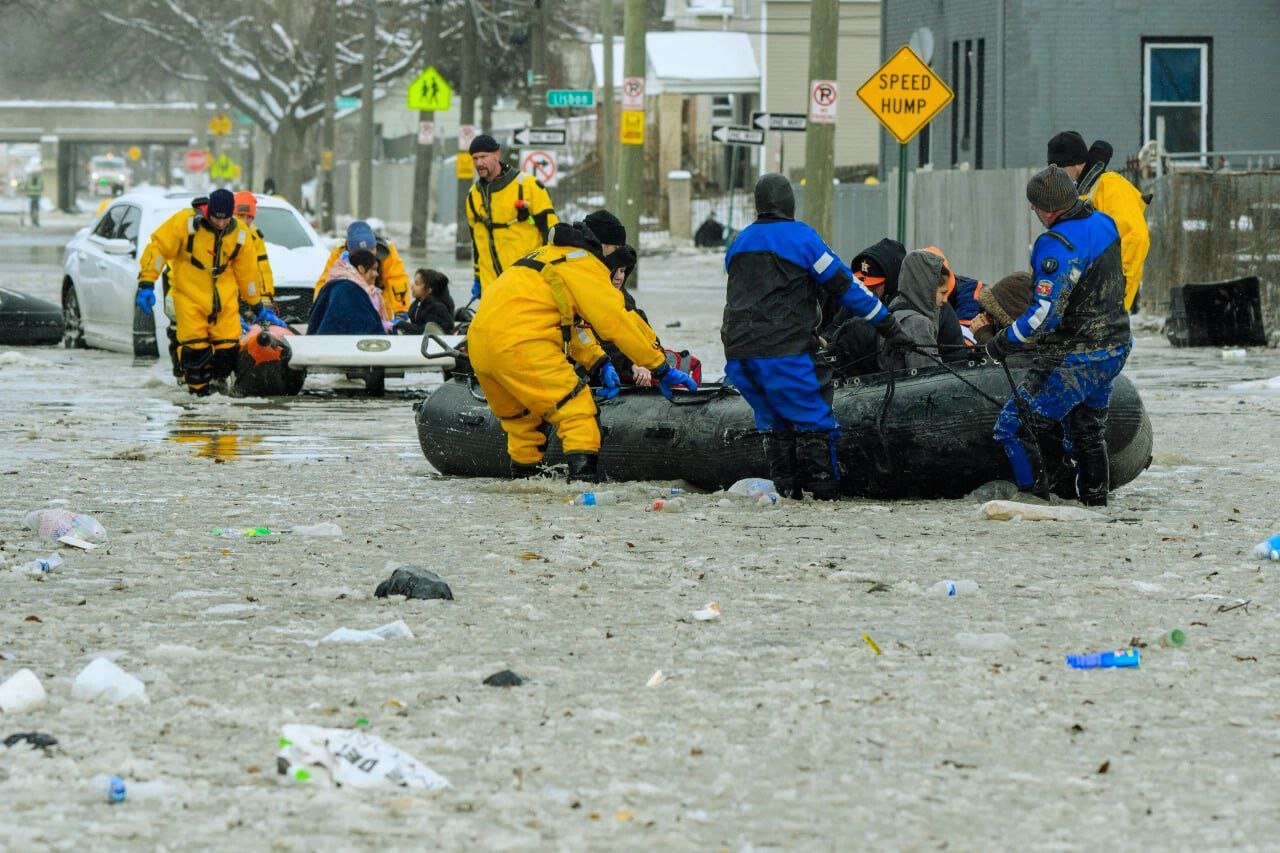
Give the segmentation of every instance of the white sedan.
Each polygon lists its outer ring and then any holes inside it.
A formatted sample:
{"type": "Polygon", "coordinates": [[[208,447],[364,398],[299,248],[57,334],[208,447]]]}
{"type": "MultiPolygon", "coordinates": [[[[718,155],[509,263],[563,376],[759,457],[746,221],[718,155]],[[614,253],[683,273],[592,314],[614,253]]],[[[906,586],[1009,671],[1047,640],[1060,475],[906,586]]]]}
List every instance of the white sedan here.
{"type": "MultiPolygon", "coordinates": [[[[67,348],[94,347],[142,356],[158,356],[155,330],[150,322],[139,323],[135,331],[135,296],[140,254],[145,248],[154,229],[179,210],[189,209],[195,194],[189,191],[140,188],[116,198],[93,224],[77,233],[66,246],[61,293],[65,328],[63,342],[67,348]]],[[[274,279],[278,313],[291,324],[305,324],[310,313],[313,290],[329,254],[329,246],[291,204],[279,199],[259,195],[255,224],[264,234],[274,279]]]]}

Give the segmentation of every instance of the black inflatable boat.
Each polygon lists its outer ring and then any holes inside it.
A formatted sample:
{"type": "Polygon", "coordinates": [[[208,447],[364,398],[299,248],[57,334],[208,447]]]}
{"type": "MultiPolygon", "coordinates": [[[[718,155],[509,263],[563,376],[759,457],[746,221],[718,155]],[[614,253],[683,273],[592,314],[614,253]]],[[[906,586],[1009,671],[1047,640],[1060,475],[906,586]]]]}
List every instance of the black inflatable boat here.
{"type": "MultiPolygon", "coordinates": [[[[881,430],[876,426],[886,395],[887,376],[875,376],[838,387],[832,404],[843,430],[838,446],[845,494],[876,497],[959,498],[988,481],[1011,478],[1005,454],[990,436],[999,407],[946,371],[936,369],[898,374],[881,430]]],[[[627,388],[614,400],[599,406],[605,440],[601,458],[607,478],[615,480],[685,480],[704,489],[719,489],[748,476],[768,476],[761,438],[747,403],[734,390],[706,384],[696,394],[678,394],[672,403],[652,390],[627,388]]],[[[416,407],[419,440],[427,460],[444,475],[506,477],[509,467],[504,434],[472,377],[454,376],[416,407]]],[[[1112,489],[1132,481],[1151,462],[1152,428],[1135,386],[1123,375],[1115,385],[1108,426],[1112,489]]],[[[1002,401],[1011,395],[1002,367],[982,362],[958,367],[957,372],[991,398],[1002,401]]],[[[547,456],[549,465],[564,461],[559,442],[553,432],[547,456]]],[[[1024,371],[1014,365],[1015,380],[1024,371]]]]}
{"type": "Polygon", "coordinates": [[[0,287],[0,345],[29,345],[56,344],[61,341],[63,333],[63,318],[61,308],[56,304],[16,291],[0,287]]]}

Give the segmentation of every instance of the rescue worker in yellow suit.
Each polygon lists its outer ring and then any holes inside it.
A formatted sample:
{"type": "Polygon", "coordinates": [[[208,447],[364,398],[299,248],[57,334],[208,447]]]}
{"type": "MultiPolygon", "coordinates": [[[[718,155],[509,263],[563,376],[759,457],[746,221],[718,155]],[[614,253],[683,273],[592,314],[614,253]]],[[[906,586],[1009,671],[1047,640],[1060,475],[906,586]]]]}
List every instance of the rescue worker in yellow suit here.
{"type": "MultiPolygon", "coordinates": [[[[1150,247],[1149,231],[1144,215],[1147,204],[1139,190],[1119,173],[1102,171],[1093,183],[1079,187],[1081,198],[1091,203],[1095,210],[1107,214],[1115,222],[1121,241],[1121,258],[1125,281],[1124,307],[1131,312],[1140,289],[1144,263],[1150,247]]],[[[1079,186],[1091,154],[1081,134],[1075,131],[1066,131],[1053,136],[1048,142],[1047,164],[1062,167],[1079,186]]],[[[1094,147],[1101,145],[1106,151],[1109,159],[1110,146],[1096,141],[1094,147]]]]}
{"type": "Polygon", "coordinates": [[[469,148],[478,178],[467,195],[466,214],[473,240],[473,281],[471,295],[473,301],[513,263],[545,243],[550,228],[559,221],[547,190],[532,176],[521,172],[501,161],[499,145],[490,135],[481,134],[474,139],[469,148]]]}
{"type": "MultiPolygon", "coordinates": [[[[410,303],[409,296],[411,281],[403,262],[394,244],[381,235],[377,235],[376,255],[379,262],[379,274],[378,281],[383,293],[383,302],[386,315],[381,319],[391,323],[401,314],[407,315],[410,303]]],[[[332,249],[313,291],[313,301],[328,281],[330,268],[347,249],[347,239],[341,244],[332,249]]],[[[362,219],[348,225],[348,240],[352,237],[353,229],[358,231],[369,226],[362,219]]]]}
{"type": "Polygon", "coordinates": [[[512,263],[486,291],[468,331],[467,344],[469,359],[489,406],[505,430],[512,477],[536,476],[545,453],[550,425],[556,427],[567,459],[569,480],[599,481],[598,456],[602,439],[589,381],[575,370],[574,363],[587,369],[603,400],[618,395],[619,377],[591,330],[574,326],[583,320],[637,364],[650,370],[664,396],[678,386],[696,391],[697,385],[688,375],[668,366],[653,329],[625,308],[623,296],[612,284],[604,258],[625,243],[625,229],[612,213],[597,211],[580,224],[554,226],[549,244],[512,263]]]}
{"type": "Polygon", "coordinates": [[[154,283],[165,269],[176,322],[176,358],[190,393],[202,397],[212,392],[211,383],[226,379],[234,369],[240,332],[238,304],[242,299],[256,314],[258,319],[283,324],[260,295],[257,263],[251,248],[249,231],[233,217],[234,197],[229,190],[217,189],[205,200],[193,201],[193,209],[177,212],[154,231],[141,257],[135,303],[139,311],[151,314],[155,305],[154,283]]]}
{"type": "Polygon", "coordinates": [[[252,191],[244,190],[235,193],[235,217],[248,229],[252,242],[252,252],[257,264],[260,284],[259,289],[260,297],[275,310],[274,277],[270,264],[264,237],[260,229],[255,226],[257,201],[252,191]]]}

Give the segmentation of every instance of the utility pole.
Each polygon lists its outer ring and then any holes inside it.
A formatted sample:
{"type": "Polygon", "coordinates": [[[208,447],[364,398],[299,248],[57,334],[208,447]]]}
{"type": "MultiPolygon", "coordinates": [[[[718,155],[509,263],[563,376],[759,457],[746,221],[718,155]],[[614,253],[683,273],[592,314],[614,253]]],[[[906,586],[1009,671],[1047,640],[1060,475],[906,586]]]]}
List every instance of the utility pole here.
{"type": "MultiPolygon", "coordinates": [[[[431,196],[431,177],[434,155],[434,111],[419,111],[419,137],[416,151],[414,185],[415,189],[411,219],[410,248],[423,248],[427,246],[426,235],[431,196]],[[428,133],[429,142],[423,143],[424,133],[428,133]]],[[[424,65],[429,66],[433,64],[440,52],[440,18],[436,0],[428,0],[423,5],[424,16],[422,34],[424,65]]]]}
{"type": "Polygon", "coordinates": [[[456,203],[456,217],[455,260],[461,261],[470,260],[472,253],[472,242],[465,211],[466,199],[470,189],[469,177],[473,172],[473,165],[464,173],[461,165],[466,155],[465,163],[470,167],[470,156],[462,142],[461,127],[470,127],[474,129],[476,84],[476,53],[477,29],[474,15],[469,6],[464,6],[461,54],[462,75],[459,94],[460,104],[459,157],[456,203]]]}
{"type": "MultiPolygon", "coordinates": [[[[805,146],[805,168],[804,219],[827,241],[832,240],[832,202],[833,196],[835,124],[809,121],[806,129],[805,146]]],[[[815,80],[835,80],[837,76],[837,40],[839,20],[839,0],[811,0],[811,22],[809,52],[809,83],[811,91],[815,80]]]]}
{"type": "Polygon", "coordinates": [[[546,93],[548,85],[546,30],[546,11],[549,0],[533,0],[531,59],[531,121],[533,126],[542,127],[546,125],[547,113],[546,93]]]}
{"type": "MultiPolygon", "coordinates": [[[[639,247],[639,224],[643,199],[644,159],[643,129],[639,141],[624,136],[619,167],[619,186],[616,213],[626,229],[628,238],[632,246],[639,247]]],[[[645,32],[646,28],[646,0],[625,0],[624,15],[624,77],[645,78],[646,62],[645,32]]],[[[644,118],[641,110],[639,121],[644,118]]]]}
{"type": "Polygon", "coordinates": [[[597,133],[603,168],[604,200],[606,209],[612,210],[616,209],[617,185],[617,125],[614,107],[614,88],[613,84],[614,68],[614,11],[613,0],[601,0],[601,29],[603,48],[603,71],[604,83],[601,94],[600,126],[597,133]]]}
{"type": "Polygon", "coordinates": [[[373,183],[372,166],[374,142],[374,99],[373,95],[374,77],[374,64],[377,53],[376,38],[376,0],[366,0],[365,6],[366,26],[363,42],[362,91],[361,118],[359,194],[357,214],[359,219],[366,219],[372,214],[373,183]]]}
{"type": "MultiPolygon", "coordinates": [[[[334,151],[336,142],[335,119],[335,104],[337,93],[334,62],[325,62],[325,107],[323,123],[323,150],[321,155],[322,177],[322,196],[321,200],[322,228],[326,233],[332,233],[335,227],[334,216],[334,183],[333,179],[334,151]]],[[[335,32],[336,0],[324,0],[323,7],[326,49],[333,53],[335,49],[336,37],[335,32]]]]}

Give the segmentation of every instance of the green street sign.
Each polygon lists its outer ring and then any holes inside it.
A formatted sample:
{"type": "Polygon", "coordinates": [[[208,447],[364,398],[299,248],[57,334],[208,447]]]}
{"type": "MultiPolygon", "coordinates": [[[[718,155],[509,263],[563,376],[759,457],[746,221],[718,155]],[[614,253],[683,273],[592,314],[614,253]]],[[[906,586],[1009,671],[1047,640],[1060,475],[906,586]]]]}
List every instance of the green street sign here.
{"type": "Polygon", "coordinates": [[[409,87],[406,94],[406,105],[409,110],[427,112],[440,112],[448,110],[451,102],[452,90],[441,74],[432,66],[427,68],[409,87]]]}
{"type": "Polygon", "coordinates": [[[354,109],[360,107],[360,99],[355,97],[339,96],[335,98],[335,109],[343,110],[354,109]]]}
{"type": "Polygon", "coordinates": [[[595,106],[594,90],[563,90],[553,89],[546,92],[546,102],[548,107],[591,108],[595,106]]]}

